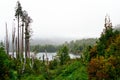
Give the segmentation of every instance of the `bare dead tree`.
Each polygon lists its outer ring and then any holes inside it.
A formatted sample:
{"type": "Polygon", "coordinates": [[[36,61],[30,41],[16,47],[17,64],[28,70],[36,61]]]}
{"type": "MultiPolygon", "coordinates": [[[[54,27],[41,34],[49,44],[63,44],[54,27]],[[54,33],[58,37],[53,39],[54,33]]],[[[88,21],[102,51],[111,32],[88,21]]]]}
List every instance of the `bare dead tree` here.
{"type": "Polygon", "coordinates": [[[24,50],[24,31],[25,21],[25,17],[27,12],[25,10],[21,13],[23,14],[21,18],[22,18],[22,26],[21,24],[22,28],[22,34],[21,47],[21,51],[22,55],[21,55],[23,58],[24,50]]]}
{"type": "Polygon", "coordinates": [[[47,50],[45,50],[46,57],[47,63],[48,66],[49,64],[49,59],[47,55],[47,50]]]}
{"type": "Polygon", "coordinates": [[[30,24],[32,21],[32,19],[27,15],[29,14],[26,14],[25,19],[25,53],[26,59],[28,57],[29,59],[30,55],[30,41],[29,43],[30,35],[30,24]]]}
{"type": "Polygon", "coordinates": [[[32,23],[32,19],[29,17],[27,12],[25,11],[23,11],[22,22],[22,48],[23,50],[24,42],[24,33],[25,35],[25,56],[24,63],[22,69],[22,74],[24,72],[26,63],[27,62],[26,58],[30,58],[30,46],[29,48],[30,44],[29,40],[30,38],[30,27],[29,29],[30,25],[31,21],[32,23]],[[24,26],[25,28],[25,33],[24,30],[24,26]]]}
{"type": "Polygon", "coordinates": [[[110,16],[106,15],[105,18],[105,24],[104,25],[105,29],[104,29],[102,34],[100,35],[105,34],[106,31],[112,28],[112,23],[110,19],[110,16]]]}
{"type": "Polygon", "coordinates": [[[19,53],[20,59],[24,58],[22,56],[23,53],[22,52],[22,29],[21,31],[22,27],[20,24],[19,28],[20,32],[19,30],[19,53]]]}
{"type": "Polygon", "coordinates": [[[15,42],[16,48],[16,58],[18,58],[18,45],[17,42],[18,44],[17,40],[18,40],[16,36],[15,42]]]}
{"type": "Polygon", "coordinates": [[[12,52],[13,58],[15,55],[14,56],[14,51],[15,39],[15,23],[13,23],[12,34],[12,52]]]}
{"type": "Polygon", "coordinates": [[[9,47],[8,34],[7,23],[5,23],[6,29],[6,51],[9,56],[9,47]]]}

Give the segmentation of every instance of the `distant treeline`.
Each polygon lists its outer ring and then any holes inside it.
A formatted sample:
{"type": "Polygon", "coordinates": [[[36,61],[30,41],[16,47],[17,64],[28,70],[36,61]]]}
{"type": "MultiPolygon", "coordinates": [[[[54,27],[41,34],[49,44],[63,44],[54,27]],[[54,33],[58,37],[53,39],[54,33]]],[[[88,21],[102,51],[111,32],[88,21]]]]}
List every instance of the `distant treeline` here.
{"type": "Polygon", "coordinates": [[[73,41],[69,42],[71,43],[66,43],[66,44],[68,47],[70,52],[76,54],[82,53],[88,46],[92,46],[96,43],[98,39],[96,38],[87,38],[89,39],[84,39],[73,41]]]}
{"type": "MultiPolygon", "coordinates": [[[[47,44],[45,45],[41,44],[43,45],[40,44],[36,45],[32,45],[30,46],[30,50],[36,52],[45,52],[45,50],[48,52],[56,52],[60,49],[62,45],[66,45],[69,49],[69,53],[70,52],[74,54],[78,54],[84,52],[84,49],[85,51],[87,47],[88,48],[90,46],[94,46],[98,40],[97,38],[86,38],[88,39],[74,40],[76,41],[73,40],[69,42],[65,42],[64,44],[60,45],[52,45],[48,44],[47,46],[47,44]]],[[[112,29],[116,30],[120,31],[120,25],[116,25],[118,26],[114,26],[116,27],[112,29]]]]}
{"type": "Polygon", "coordinates": [[[57,51],[59,46],[51,45],[32,45],[31,47],[30,45],[30,50],[37,53],[38,52],[46,52],[44,51],[51,52],[56,52],[57,51]]]}
{"type": "Polygon", "coordinates": [[[86,50],[86,47],[91,46],[92,46],[96,43],[97,39],[95,38],[87,38],[89,39],[84,39],[73,41],[68,42],[70,43],[66,42],[63,44],[58,46],[54,45],[31,45],[30,49],[31,47],[31,51],[38,52],[46,52],[44,51],[51,52],[56,52],[60,49],[62,45],[66,45],[69,49],[69,52],[76,54],[78,54],[84,51],[85,48],[86,50]]]}

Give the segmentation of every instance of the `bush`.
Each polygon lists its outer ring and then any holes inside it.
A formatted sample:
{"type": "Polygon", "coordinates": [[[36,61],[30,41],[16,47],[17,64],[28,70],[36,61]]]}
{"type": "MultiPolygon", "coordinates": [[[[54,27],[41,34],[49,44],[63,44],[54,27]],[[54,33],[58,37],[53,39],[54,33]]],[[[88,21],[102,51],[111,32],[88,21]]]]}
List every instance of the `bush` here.
{"type": "Polygon", "coordinates": [[[6,53],[3,47],[0,47],[0,80],[6,80],[15,79],[16,74],[15,76],[14,74],[14,70],[12,68],[13,62],[12,61],[6,53]]]}
{"type": "Polygon", "coordinates": [[[69,53],[69,48],[68,50],[67,46],[63,46],[59,51],[57,55],[59,56],[60,64],[63,65],[66,61],[70,60],[69,53]]]}

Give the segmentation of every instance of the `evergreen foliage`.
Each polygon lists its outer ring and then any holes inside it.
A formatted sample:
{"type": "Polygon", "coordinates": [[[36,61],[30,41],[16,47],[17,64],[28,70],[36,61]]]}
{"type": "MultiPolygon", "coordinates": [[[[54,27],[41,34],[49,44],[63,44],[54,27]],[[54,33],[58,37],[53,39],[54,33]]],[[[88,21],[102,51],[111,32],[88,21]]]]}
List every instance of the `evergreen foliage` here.
{"type": "Polygon", "coordinates": [[[119,48],[120,44],[120,32],[118,31],[114,31],[110,25],[109,24],[108,22],[108,27],[107,25],[104,34],[103,32],[100,38],[99,39],[99,40],[96,45],[92,47],[89,51],[90,55],[90,60],[88,64],[88,70],[89,76],[89,80],[119,80],[120,78],[120,46],[119,48]]]}
{"type": "Polygon", "coordinates": [[[0,80],[12,80],[10,79],[15,80],[17,79],[17,74],[14,70],[14,68],[13,70],[14,66],[13,61],[9,58],[11,57],[7,55],[3,47],[4,46],[0,46],[0,80]]]}
{"type": "Polygon", "coordinates": [[[67,61],[70,59],[69,54],[69,48],[68,50],[67,46],[64,46],[59,50],[57,55],[59,56],[60,64],[62,65],[67,61]]]}

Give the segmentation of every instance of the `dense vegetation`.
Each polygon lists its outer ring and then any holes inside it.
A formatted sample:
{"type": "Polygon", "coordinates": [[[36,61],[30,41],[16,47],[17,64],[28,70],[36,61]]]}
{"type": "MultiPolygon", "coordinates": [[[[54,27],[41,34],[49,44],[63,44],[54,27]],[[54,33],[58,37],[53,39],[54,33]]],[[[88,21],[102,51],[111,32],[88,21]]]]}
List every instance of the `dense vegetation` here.
{"type": "Polygon", "coordinates": [[[118,31],[113,30],[112,27],[111,23],[109,22],[110,23],[106,23],[105,26],[104,32],[102,33],[100,38],[99,39],[99,40],[96,45],[91,48],[90,46],[87,53],[86,51],[87,56],[85,57],[87,61],[88,59],[88,66],[89,80],[119,80],[120,78],[120,32],[118,31]]]}
{"type": "Polygon", "coordinates": [[[42,60],[37,59],[35,56],[30,56],[30,44],[29,45],[30,33],[29,26],[31,22],[31,19],[26,12],[27,11],[22,11],[22,8],[19,2],[20,1],[18,1],[15,15],[17,19],[18,23],[18,35],[21,34],[19,32],[20,26],[19,28],[20,19],[22,22],[22,27],[24,31],[24,26],[25,28],[25,33],[23,30],[22,34],[23,36],[17,36],[15,45],[17,49],[14,49],[14,40],[15,42],[14,29],[13,32],[12,38],[13,48],[13,55],[9,56],[9,43],[7,31],[7,26],[6,29],[6,46],[4,43],[0,43],[0,80],[89,80],[120,80],[120,31],[114,30],[113,31],[112,24],[109,19],[109,17],[105,17],[105,28],[102,33],[100,38],[98,39],[87,39],[72,41],[69,43],[66,42],[65,44],[61,45],[58,47],[51,45],[39,46],[41,45],[33,46],[31,48],[34,52],[46,51],[44,50],[51,51],[51,52],[57,50],[57,54],[52,61],[48,61],[48,57],[45,61],[44,55],[42,60]],[[74,59],[70,59],[69,54],[69,52],[76,53],[81,53],[81,58],[74,59]],[[25,57],[23,57],[24,47],[24,40],[25,42],[25,57]],[[14,51],[16,51],[16,57],[14,57],[14,51]],[[22,43],[22,46],[19,46],[20,42],[22,43]],[[19,42],[19,37],[22,41],[19,42]],[[23,38],[25,35],[25,41],[23,38]]]}
{"type": "Polygon", "coordinates": [[[48,61],[50,62],[43,60],[33,59],[33,60],[28,58],[26,61],[25,68],[23,72],[23,68],[22,64],[25,64],[23,63],[19,60],[14,58],[10,58],[10,56],[8,56],[5,52],[3,47],[0,48],[0,53],[1,51],[0,56],[1,60],[0,61],[1,65],[0,68],[1,66],[1,71],[0,76],[1,74],[1,78],[0,80],[62,80],[60,79],[65,80],[71,80],[82,79],[87,80],[88,78],[88,76],[86,66],[80,59],[75,59],[71,60],[69,57],[68,52],[68,48],[65,46],[63,46],[58,52],[58,54],[56,58],[52,61],[48,61]]]}
{"type": "Polygon", "coordinates": [[[84,49],[85,51],[88,46],[93,46],[97,41],[97,39],[93,38],[87,38],[89,39],[84,39],[73,41],[72,41],[69,43],[65,43],[68,47],[69,48],[71,53],[78,54],[85,52],[84,51],[84,49]]]}
{"type": "Polygon", "coordinates": [[[65,44],[60,45],[56,46],[58,45],[31,45],[30,49],[31,47],[31,51],[36,52],[45,52],[45,50],[49,52],[56,52],[63,46],[61,45],[65,45],[69,48],[69,52],[74,54],[78,54],[83,53],[85,49],[89,46],[92,46],[96,43],[97,39],[93,38],[87,38],[89,39],[84,39],[73,41],[63,43],[65,44]]]}

